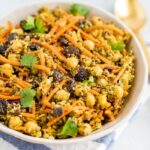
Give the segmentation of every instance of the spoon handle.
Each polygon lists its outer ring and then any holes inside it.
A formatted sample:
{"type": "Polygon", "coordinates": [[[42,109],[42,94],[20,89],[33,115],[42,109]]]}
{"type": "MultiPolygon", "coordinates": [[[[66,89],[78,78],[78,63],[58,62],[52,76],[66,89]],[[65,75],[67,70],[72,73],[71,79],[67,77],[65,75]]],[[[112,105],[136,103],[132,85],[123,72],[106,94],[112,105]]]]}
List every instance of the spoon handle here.
{"type": "Polygon", "coordinates": [[[143,49],[145,56],[148,66],[148,72],[150,75],[150,53],[148,52],[148,48],[145,43],[142,36],[141,36],[140,32],[136,32],[138,33],[135,33],[137,38],[139,41],[143,49]]]}

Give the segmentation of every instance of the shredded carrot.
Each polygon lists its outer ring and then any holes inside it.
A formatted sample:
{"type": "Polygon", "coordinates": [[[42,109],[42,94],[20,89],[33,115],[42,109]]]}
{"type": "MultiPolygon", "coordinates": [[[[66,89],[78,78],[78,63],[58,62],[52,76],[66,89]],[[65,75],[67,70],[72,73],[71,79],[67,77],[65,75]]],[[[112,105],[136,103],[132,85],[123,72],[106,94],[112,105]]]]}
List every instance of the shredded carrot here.
{"type": "MultiPolygon", "coordinates": [[[[43,52],[44,51],[41,51],[40,55],[39,59],[40,57],[40,64],[43,66],[45,66],[45,58],[43,52]]],[[[45,79],[46,77],[46,76],[45,72],[42,72],[42,78],[45,79]]]]}
{"type": "Polygon", "coordinates": [[[36,108],[35,101],[33,101],[32,110],[32,114],[34,114],[35,116],[36,112],[36,108]]]}
{"type": "Polygon", "coordinates": [[[123,68],[122,68],[114,80],[115,85],[119,79],[122,75],[126,69],[125,67],[123,68]]]}
{"type": "Polygon", "coordinates": [[[0,87],[0,92],[4,93],[2,92],[9,92],[13,90],[10,88],[4,87],[0,87]]]}
{"type": "Polygon", "coordinates": [[[16,66],[20,66],[20,63],[16,61],[14,61],[7,59],[1,55],[0,56],[0,63],[6,63],[16,66]]]}
{"type": "Polygon", "coordinates": [[[73,28],[77,30],[77,31],[81,31],[80,32],[83,36],[85,39],[93,41],[96,45],[99,45],[99,41],[91,36],[91,35],[88,34],[81,29],[74,25],[73,28]]]}
{"type": "Polygon", "coordinates": [[[4,80],[4,81],[9,79],[5,77],[0,77],[0,80],[4,80]]]}
{"type": "Polygon", "coordinates": [[[124,34],[122,30],[118,28],[113,25],[107,25],[101,24],[103,25],[97,25],[90,27],[87,29],[85,30],[88,32],[90,32],[96,29],[107,29],[111,30],[120,35],[123,35],[124,34]]]}
{"type": "Polygon", "coordinates": [[[103,68],[112,69],[110,70],[117,69],[120,67],[114,65],[108,64],[99,64],[99,66],[101,66],[103,68]]]}
{"type": "Polygon", "coordinates": [[[134,57],[131,57],[130,59],[123,67],[117,75],[113,82],[114,82],[115,85],[117,82],[125,71],[128,66],[134,59],[134,57]]]}
{"type": "Polygon", "coordinates": [[[68,15],[69,16],[65,16],[64,18],[57,20],[53,26],[53,27],[48,34],[51,36],[53,36],[60,24],[65,21],[69,19],[70,16],[68,15]]]}
{"type": "Polygon", "coordinates": [[[18,96],[13,96],[15,95],[11,96],[8,96],[0,94],[0,99],[9,100],[18,100],[22,97],[18,96]]]}
{"type": "Polygon", "coordinates": [[[107,64],[111,64],[111,62],[103,56],[97,52],[94,51],[93,53],[95,54],[95,57],[97,57],[107,64]]]}
{"type": "Polygon", "coordinates": [[[61,81],[59,85],[56,87],[50,92],[48,98],[47,96],[47,101],[50,101],[52,97],[58,90],[62,88],[62,87],[66,82],[66,80],[62,80],[64,81],[61,81]]]}
{"type": "Polygon", "coordinates": [[[22,112],[21,114],[23,117],[35,119],[35,114],[28,113],[24,113],[22,112]]]}
{"type": "Polygon", "coordinates": [[[62,66],[57,63],[56,64],[53,60],[52,63],[53,67],[56,67],[65,74],[69,73],[62,67],[62,66]]]}
{"type": "Polygon", "coordinates": [[[16,24],[15,27],[16,29],[20,28],[20,24],[16,24]]]}
{"type": "Polygon", "coordinates": [[[98,96],[99,94],[96,90],[92,89],[91,88],[90,92],[95,95],[98,96]]]}
{"type": "Polygon", "coordinates": [[[26,81],[24,81],[20,79],[15,79],[14,81],[19,85],[24,88],[27,87],[32,87],[32,84],[31,84],[26,81]]]}
{"type": "Polygon", "coordinates": [[[54,124],[59,121],[59,120],[63,118],[70,113],[71,113],[71,110],[67,109],[65,109],[63,114],[60,116],[49,121],[47,125],[50,126],[54,124]]]}
{"type": "Polygon", "coordinates": [[[56,49],[60,52],[64,50],[64,48],[60,46],[57,46],[56,49]]]}
{"type": "Polygon", "coordinates": [[[45,42],[41,42],[37,40],[32,40],[32,42],[37,44],[46,48],[55,55],[57,56],[60,61],[66,62],[66,59],[64,55],[62,54],[60,53],[62,52],[59,52],[56,50],[55,49],[52,45],[49,45],[49,44],[45,42]]]}
{"type": "Polygon", "coordinates": [[[55,34],[50,42],[51,43],[55,41],[64,33],[75,24],[80,20],[84,18],[85,17],[79,16],[71,18],[70,19],[70,23],[67,25],[61,30],[56,34],[55,34]]]}
{"type": "MultiPolygon", "coordinates": [[[[0,63],[6,63],[10,64],[14,66],[20,66],[21,64],[20,63],[16,61],[12,61],[8,59],[7,59],[1,55],[0,56],[0,63]]],[[[44,66],[35,64],[35,66],[34,67],[39,70],[41,70],[45,72],[49,73],[50,69],[49,71],[49,68],[44,66]]]]}
{"type": "Polygon", "coordinates": [[[13,85],[14,85],[20,89],[24,88],[20,85],[16,83],[13,83],[13,85]]]}
{"type": "Polygon", "coordinates": [[[50,72],[50,69],[47,67],[40,65],[35,64],[37,65],[33,66],[37,69],[45,72],[48,73],[50,72]]]}
{"type": "Polygon", "coordinates": [[[80,45],[75,41],[74,40],[70,35],[64,34],[65,38],[69,41],[75,46],[79,49],[80,49],[83,54],[91,58],[92,57],[94,57],[94,55],[89,51],[80,45]]]}
{"type": "Polygon", "coordinates": [[[0,35],[0,41],[1,43],[5,41],[6,36],[10,33],[13,28],[13,26],[12,22],[8,21],[8,28],[3,31],[0,35]]]}

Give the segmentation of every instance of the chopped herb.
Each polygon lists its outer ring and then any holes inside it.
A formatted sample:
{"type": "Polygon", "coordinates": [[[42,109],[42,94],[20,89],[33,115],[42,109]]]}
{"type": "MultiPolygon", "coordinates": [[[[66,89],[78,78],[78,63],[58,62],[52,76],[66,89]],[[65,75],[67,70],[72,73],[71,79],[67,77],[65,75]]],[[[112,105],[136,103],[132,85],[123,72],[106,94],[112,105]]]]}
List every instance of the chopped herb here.
{"type": "Polygon", "coordinates": [[[122,51],[125,47],[125,45],[123,41],[119,41],[116,43],[109,43],[110,47],[111,45],[112,50],[113,50],[116,51],[114,50],[122,51]]]}
{"type": "Polygon", "coordinates": [[[21,23],[21,27],[26,31],[28,30],[29,31],[33,30],[35,27],[35,23],[34,22],[35,20],[33,16],[28,16],[27,19],[22,21],[21,23]]]}
{"type": "Polygon", "coordinates": [[[84,80],[81,84],[84,85],[93,85],[94,81],[94,77],[92,76],[90,76],[88,80],[84,80]]]}
{"type": "Polygon", "coordinates": [[[21,99],[21,103],[23,107],[32,107],[33,102],[34,98],[34,97],[36,94],[35,90],[34,90],[30,88],[27,88],[23,89],[20,93],[21,99]]]}
{"type": "Polygon", "coordinates": [[[79,4],[73,4],[70,9],[70,12],[74,15],[78,15],[87,16],[89,12],[88,8],[83,5],[79,4]]]}
{"type": "Polygon", "coordinates": [[[40,18],[39,18],[35,20],[35,30],[33,30],[37,33],[46,33],[44,32],[48,30],[44,27],[43,22],[40,18]]]}
{"type": "Polygon", "coordinates": [[[61,132],[56,135],[61,136],[73,136],[77,134],[78,130],[77,125],[73,120],[70,119],[69,118],[63,127],[61,132]]]}
{"type": "Polygon", "coordinates": [[[24,20],[21,22],[21,26],[25,31],[29,31],[37,33],[45,33],[47,30],[48,29],[44,27],[43,21],[39,18],[36,19],[32,16],[28,16],[26,20],[24,20]]]}
{"type": "Polygon", "coordinates": [[[32,55],[33,54],[26,54],[22,56],[20,62],[22,63],[20,64],[31,69],[32,71],[34,66],[37,62],[37,57],[32,55]]]}

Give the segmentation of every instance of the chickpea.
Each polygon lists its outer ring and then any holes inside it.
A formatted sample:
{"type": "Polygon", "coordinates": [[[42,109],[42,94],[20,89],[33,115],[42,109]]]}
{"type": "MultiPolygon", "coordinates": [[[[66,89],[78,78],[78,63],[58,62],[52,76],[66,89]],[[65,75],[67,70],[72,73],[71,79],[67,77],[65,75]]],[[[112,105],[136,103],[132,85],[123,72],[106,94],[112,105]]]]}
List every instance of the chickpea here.
{"type": "Polygon", "coordinates": [[[108,84],[107,80],[102,78],[100,78],[97,80],[97,84],[98,84],[104,87],[108,84]]]}
{"type": "Polygon", "coordinates": [[[14,33],[18,33],[19,35],[23,34],[23,29],[19,28],[21,29],[13,29],[12,32],[14,33]]]}
{"type": "Polygon", "coordinates": [[[103,71],[101,67],[98,65],[95,66],[91,68],[91,72],[93,76],[97,76],[97,77],[101,76],[103,71]]]}
{"type": "Polygon", "coordinates": [[[5,82],[2,80],[0,80],[0,87],[1,87],[5,86],[5,82]]]}
{"type": "Polygon", "coordinates": [[[101,18],[96,16],[95,15],[92,19],[93,24],[96,25],[101,25],[103,23],[101,18]]]}
{"type": "Polygon", "coordinates": [[[41,127],[34,121],[28,121],[25,125],[25,129],[26,133],[27,133],[35,137],[41,137],[41,133],[42,135],[41,131],[41,127]]]}
{"type": "Polygon", "coordinates": [[[88,107],[93,107],[95,104],[96,100],[94,95],[90,93],[87,93],[86,98],[85,96],[86,104],[88,107]]]}
{"type": "Polygon", "coordinates": [[[62,89],[60,90],[56,93],[54,97],[56,100],[63,101],[64,100],[65,101],[69,99],[70,95],[70,93],[62,89]]]}
{"type": "Polygon", "coordinates": [[[17,59],[17,55],[15,54],[9,54],[8,57],[9,60],[16,61],[17,59]]]}
{"type": "Polygon", "coordinates": [[[115,86],[114,93],[117,97],[119,99],[121,99],[123,96],[123,92],[124,94],[123,88],[120,86],[115,86]]]}
{"type": "Polygon", "coordinates": [[[11,77],[14,72],[12,65],[8,64],[3,64],[5,65],[1,65],[0,68],[0,72],[5,75],[10,77],[10,75],[11,77]]]}
{"type": "Polygon", "coordinates": [[[86,92],[87,93],[89,91],[89,87],[87,86],[82,86],[77,84],[75,87],[75,95],[78,96],[84,96],[86,92]]]}
{"type": "Polygon", "coordinates": [[[83,136],[89,135],[92,131],[92,130],[91,126],[87,123],[83,123],[85,124],[80,125],[79,130],[79,134],[83,136]]]}
{"type": "Polygon", "coordinates": [[[69,57],[71,58],[67,58],[67,66],[71,69],[75,69],[77,66],[79,62],[77,58],[75,57],[69,57]]]}
{"type": "Polygon", "coordinates": [[[43,136],[44,138],[49,139],[55,139],[54,136],[51,135],[47,133],[44,133],[43,136]]]}
{"type": "Polygon", "coordinates": [[[121,53],[117,51],[118,52],[114,53],[113,59],[116,63],[118,61],[122,58],[122,54],[121,53]]]}
{"type": "Polygon", "coordinates": [[[122,76],[121,75],[120,82],[124,85],[128,85],[131,78],[131,73],[127,71],[126,70],[122,76]]]}
{"type": "Polygon", "coordinates": [[[106,116],[108,116],[112,122],[115,118],[114,115],[110,110],[105,110],[105,112],[104,112],[106,116]]]}
{"type": "Polygon", "coordinates": [[[23,122],[20,117],[16,116],[11,116],[13,117],[10,117],[9,123],[9,127],[13,129],[17,130],[17,128],[22,126],[23,122]]]}
{"type": "Polygon", "coordinates": [[[98,102],[99,104],[102,109],[106,108],[110,106],[110,103],[107,102],[107,96],[104,94],[100,94],[97,99],[98,99],[98,102]]]}
{"type": "Polygon", "coordinates": [[[50,13],[50,11],[48,7],[41,7],[43,8],[39,9],[38,13],[40,14],[44,12],[49,13],[50,13]]]}
{"type": "Polygon", "coordinates": [[[94,41],[89,40],[85,40],[83,43],[83,44],[86,48],[90,50],[94,50],[95,46],[96,45],[92,42],[94,41]]]}
{"type": "Polygon", "coordinates": [[[18,54],[19,53],[22,51],[23,45],[22,46],[21,40],[17,40],[13,41],[13,42],[11,46],[11,48],[13,51],[14,52],[18,54]]]}
{"type": "Polygon", "coordinates": [[[65,12],[64,11],[62,8],[57,8],[56,10],[55,8],[54,14],[59,17],[64,15],[65,12]]]}
{"type": "Polygon", "coordinates": [[[85,66],[89,67],[91,65],[92,61],[89,57],[83,56],[82,57],[82,62],[83,62],[85,66]]]}

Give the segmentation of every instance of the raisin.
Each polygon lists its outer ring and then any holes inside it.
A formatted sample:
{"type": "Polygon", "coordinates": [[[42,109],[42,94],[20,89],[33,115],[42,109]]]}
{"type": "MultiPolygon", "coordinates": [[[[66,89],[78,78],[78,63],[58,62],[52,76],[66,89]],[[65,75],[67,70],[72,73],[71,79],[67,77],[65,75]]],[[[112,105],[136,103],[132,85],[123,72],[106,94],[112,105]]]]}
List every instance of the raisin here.
{"type": "Polygon", "coordinates": [[[53,115],[54,117],[58,117],[62,115],[63,111],[61,107],[57,107],[53,109],[53,115]]]}
{"type": "Polygon", "coordinates": [[[3,55],[4,55],[7,49],[7,46],[5,45],[0,45],[0,54],[3,55]]]}
{"type": "Polygon", "coordinates": [[[80,56],[80,52],[79,49],[74,46],[67,46],[69,47],[65,47],[63,53],[65,56],[71,56],[69,55],[73,54],[79,57],[80,56]]]}
{"type": "Polygon", "coordinates": [[[5,115],[7,112],[7,108],[8,102],[6,100],[0,99],[0,114],[1,114],[5,115]]]}
{"type": "Polygon", "coordinates": [[[35,51],[39,49],[37,48],[40,47],[36,44],[33,44],[29,46],[29,47],[31,51],[35,51]]]}
{"type": "Polygon", "coordinates": [[[77,22],[77,26],[78,26],[83,29],[85,25],[85,20],[81,20],[77,22]]]}
{"type": "Polygon", "coordinates": [[[89,75],[88,71],[84,68],[80,68],[78,72],[75,76],[75,80],[77,81],[81,81],[86,80],[88,79],[89,75]]]}
{"type": "Polygon", "coordinates": [[[54,81],[60,81],[58,82],[62,81],[64,74],[58,70],[56,69],[54,69],[53,72],[53,77],[54,81]]]}
{"type": "Polygon", "coordinates": [[[7,45],[8,44],[18,36],[18,33],[14,32],[15,33],[11,33],[8,37],[6,41],[7,45]]]}
{"type": "Polygon", "coordinates": [[[73,88],[75,84],[75,80],[71,80],[67,81],[66,85],[67,89],[71,96],[74,96],[74,92],[73,88]]]}
{"type": "Polygon", "coordinates": [[[65,37],[61,36],[58,41],[59,41],[62,46],[68,46],[68,41],[65,37]]]}
{"type": "Polygon", "coordinates": [[[32,81],[32,88],[34,88],[34,89],[38,87],[39,85],[36,81],[32,81]]]}

